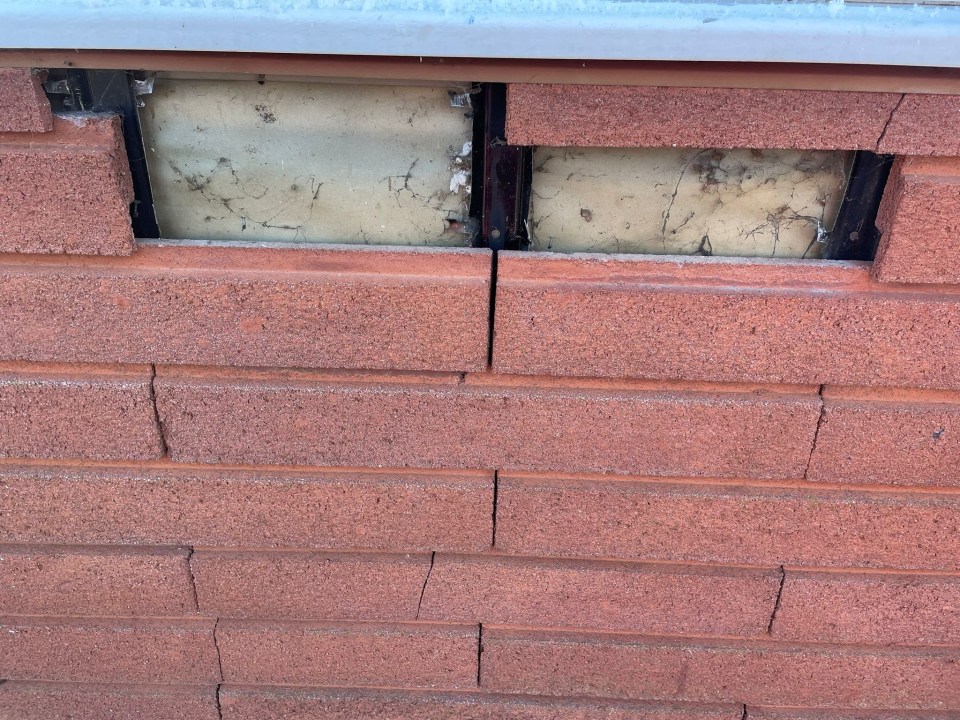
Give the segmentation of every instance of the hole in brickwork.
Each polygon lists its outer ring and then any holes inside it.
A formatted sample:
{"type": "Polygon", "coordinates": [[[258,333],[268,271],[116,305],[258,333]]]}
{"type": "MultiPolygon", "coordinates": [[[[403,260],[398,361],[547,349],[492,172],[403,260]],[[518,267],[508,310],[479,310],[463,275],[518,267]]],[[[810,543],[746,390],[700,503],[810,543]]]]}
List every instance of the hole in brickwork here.
{"type": "Polygon", "coordinates": [[[466,88],[422,87],[276,80],[260,78],[236,79],[159,76],[149,95],[143,95],[140,117],[160,236],[169,239],[225,241],[470,246],[476,228],[470,219],[473,112],[466,88]]]}
{"type": "Polygon", "coordinates": [[[651,149],[583,148],[539,148],[534,153],[529,229],[531,249],[544,251],[810,258],[822,257],[841,206],[853,161],[853,153],[828,151],[663,148],[651,149]]]}

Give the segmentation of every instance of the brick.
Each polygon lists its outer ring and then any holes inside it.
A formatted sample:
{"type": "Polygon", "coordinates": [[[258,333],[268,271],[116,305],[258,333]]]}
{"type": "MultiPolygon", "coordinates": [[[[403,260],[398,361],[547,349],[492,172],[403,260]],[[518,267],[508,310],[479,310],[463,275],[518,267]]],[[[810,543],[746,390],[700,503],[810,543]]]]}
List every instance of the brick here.
{"type": "Polygon", "coordinates": [[[0,464],[0,542],[145,544],[219,546],[383,549],[398,552],[469,551],[489,549],[492,533],[493,475],[485,472],[441,472],[263,469],[150,467],[61,466],[0,464]],[[68,508],[70,523],[62,521],[68,508]]]}
{"type": "Polygon", "coordinates": [[[621,480],[592,477],[545,477],[500,473],[498,487],[496,546],[499,551],[517,554],[764,565],[789,565],[960,570],[960,494],[910,493],[819,488],[815,485],[780,487],[737,484],[668,483],[637,479],[621,480]]]}
{"type": "Polygon", "coordinates": [[[46,132],[53,129],[53,121],[50,104],[42,88],[40,74],[28,68],[0,68],[0,133],[17,132],[46,132]]]}
{"type": "Polygon", "coordinates": [[[903,485],[960,486],[960,475],[956,472],[960,463],[960,393],[907,390],[870,390],[838,387],[824,389],[824,413],[808,474],[809,480],[845,483],[873,483],[903,485]]]}
{"type": "Polygon", "coordinates": [[[747,710],[747,717],[753,720],[956,720],[956,713],[949,711],[876,710],[801,708],[787,708],[750,706],[747,710]]]}
{"type": "Polygon", "coordinates": [[[953,156],[960,155],[960,139],[954,131],[960,119],[960,95],[905,94],[896,108],[879,142],[879,152],[884,153],[914,155],[938,155],[953,156]]]}
{"type": "Polygon", "coordinates": [[[278,688],[274,689],[225,686],[221,693],[222,720],[273,720],[317,717],[326,720],[446,720],[453,718],[460,720],[740,720],[743,711],[741,705],[717,705],[584,699],[557,699],[475,693],[439,693],[420,691],[390,691],[358,689],[308,689],[278,688]]]}
{"type": "Polygon", "coordinates": [[[844,645],[798,645],[772,642],[711,639],[682,640],[631,635],[569,633],[515,630],[484,626],[481,662],[481,688],[497,692],[710,702],[738,702],[763,705],[923,709],[960,709],[960,650],[953,648],[886,648],[844,645]]]}
{"type": "Polygon", "coordinates": [[[426,623],[384,624],[345,624],[298,621],[277,622],[273,621],[221,620],[217,628],[217,640],[220,651],[225,682],[239,684],[277,684],[444,688],[449,690],[476,686],[478,627],[426,623]]]}
{"type": "Polygon", "coordinates": [[[53,132],[27,135],[20,133],[0,134],[0,251],[19,253],[65,253],[91,255],[130,255],[135,248],[129,211],[134,196],[119,117],[114,115],[81,114],[54,118],[53,132]]]}
{"type": "Polygon", "coordinates": [[[907,156],[896,159],[886,187],[876,222],[882,233],[873,267],[874,277],[883,282],[920,283],[960,283],[960,161],[956,158],[932,158],[907,156]]]}
{"type": "Polygon", "coordinates": [[[164,451],[151,397],[151,372],[149,367],[67,366],[50,366],[0,362],[0,457],[67,458],[106,460],[122,459],[143,460],[160,457],[164,451]]]}
{"type": "Polygon", "coordinates": [[[214,685],[220,681],[216,650],[213,640],[214,620],[184,618],[171,620],[112,618],[108,619],[19,616],[0,618],[0,677],[16,680],[52,680],[66,682],[150,683],[169,685],[214,685]]]}
{"type": "Polygon", "coordinates": [[[412,467],[490,468],[729,476],[747,474],[759,477],[800,477],[806,464],[820,405],[814,388],[662,384],[565,383],[547,378],[534,379],[481,375],[455,376],[228,372],[163,367],[156,383],[159,409],[173,460],[181,462],[412,467]]]}
{"type": "Polygon", "coordinates": [[[764,635],[778,594],[780,575],[778,571],[669,564],[556,560],[486,556],[472,557],[437,555],[423,597],[419,618],[426,619],[528,626],[588,628],[671,634],[701,634],[764,635]]]}
{"type": "Polygon", "coordinates": [[[294,551],[271,552],[211,551],[198,550],[191,559],[201,611],[209,615],[239,618],[294,618],[336,620],[399,621],[416,619],[421,592],[430,567],[430,555],[389,555],[369,553],[329,553],[294,551]]]}
{"type": "Polygon", "coordinates": [[[197,612],[185,549],[7,545],[0,547],[0,605],[5,613],[23,615],[173,616],[180,616],[197,612]]]}
{"type": "Polygon", "coordinates": [[[307,249],[143,244],[134,256],[126,258],[0,255],[0,356],[21,360],[71,362],[109,362],[467,371],[487,367],[491,254],[487,250],[402,248],[321,248],[307,249]]]}
{"type": "Polygon", "coordinates": [[[795,90],[577,85],[511,84],[508,88],[506,140],[515,145],[645,147],[790,148],[803,149],[859,149],[874,150],[890,115],[900,98],[900,94],[795,90]]]}
{"type": "Polygon", "coordinates": [[[206,688],[148,685],[91,684],[10,681],[0,685],[0,717],[12,720],[49,720],[56,718],[75,720],[185,720],[218,720],[215,686],[206,688]]]}
{"type": "Polygon", "coordinates": [[[880,573],[827,573],[787,569],[781,601],[772,630],[773,636],[779,639],[816,642],[931,645],[942,644],[960,645],[960,576],[911,574],[903,575],[880,573]]]}
{"type": "Polygon", "coordinates": [[[876,385],[960,388],[960,336],[953,328],[960,324],[960,291],[955,288],[892,287],[871,279],[869,263],[753,259],[598,256],[574,258],[543,253],[502,253],[499,261],[493,369],[498,372],[748,382],[876,385]]]}

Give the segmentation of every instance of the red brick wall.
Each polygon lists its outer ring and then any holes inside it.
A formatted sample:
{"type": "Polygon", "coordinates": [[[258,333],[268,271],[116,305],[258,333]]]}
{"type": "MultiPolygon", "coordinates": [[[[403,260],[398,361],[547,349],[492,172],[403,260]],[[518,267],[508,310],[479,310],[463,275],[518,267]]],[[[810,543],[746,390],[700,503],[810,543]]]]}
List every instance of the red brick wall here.
{"type": "MultiPolygon", "coordinates": [[[[565,257],[506,252],[499,260],[490,367],[491,255],[484,250],[196,248],[133,243],[124,213],[129,193],[115,119],[94,118],[81,127],[50,116],[29,72],[1,74],[0,203],[0,493],[0,718],[165,718],[260,720],[289,717],[658,720],[893,720],[955,717],[960,707],[960,294],[954,159],[911,157],[898,162],[881,215],[885,244],[876,264],[810,261],[565,257]],[[81,217],[48,216],[51,157],[81,217]]],[[[843,148],[889,142],[924,150],[923,114],[953,100],[840,94],[843,148]]],[[[578,138],[602,131],[578,94],[550,92],[566,112],[585,116],[578,138]]],[[[644,117],[626,108],[633,139],[648,138],[644,117]]],[[[516,94],[510,112],[538,111],[516,94]]],[[[782,121],[806,134],[802,113],[782,121]]]]}

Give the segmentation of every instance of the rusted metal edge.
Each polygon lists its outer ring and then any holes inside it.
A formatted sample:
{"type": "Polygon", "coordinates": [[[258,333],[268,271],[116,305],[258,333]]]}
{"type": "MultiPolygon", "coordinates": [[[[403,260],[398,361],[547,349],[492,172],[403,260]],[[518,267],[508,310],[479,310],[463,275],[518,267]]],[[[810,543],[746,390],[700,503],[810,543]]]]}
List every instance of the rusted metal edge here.
{"type": "Polygon", "coordinates": [[[264,76],[270,78],[317,78],[395,82],[457,82],[542,83],[698,87],[752,88],[943,94],[960,94],[960,68],[770,63],[639,61],[599,61],[273,54],[204,52],[56,50],[0,50],[0,67],[17,67],[146,70],[185,73],[207,73],[264,76]]]}

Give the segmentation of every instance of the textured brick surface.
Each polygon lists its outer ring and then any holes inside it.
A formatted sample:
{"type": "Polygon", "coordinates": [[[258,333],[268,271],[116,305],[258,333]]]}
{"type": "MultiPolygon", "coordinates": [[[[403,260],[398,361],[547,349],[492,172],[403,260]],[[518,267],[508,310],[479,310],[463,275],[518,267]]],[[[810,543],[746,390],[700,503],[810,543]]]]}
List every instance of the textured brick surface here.
{"type": "Polygon", "coordinates": [[[444,688],[453,689],[474,687],[476,683],[478,634],[476,627],[423,623],[392,624],[354,624],[221,620],[216,631],[225,682],[244,684],[276,684],[444,688]]]}
{"type": "Polygon", "coordinates": [[[901,95],[890,93],[856,93],[829,91],[572,85],[511,84],[508,89],[507,112],[507,141],[517,145],[647,147],[785,148],[816,149],[873,149],[901,95]]]}
{"type": "Polygon", "coordinates": [[[883,390],[871,391],[853,388],[827,388],[824,392],[824,415],[810,465],[809,478],[816,481],[855,483],[859,482],[907,485],[960,486],[960,393],[943,393],[903,390],[883,390]]]}
{"type": "Polygon", "coordinates": [[[27,68],[0,68],[0,133],[13,132],[46,132],[52,129],[53,123],[50,105],[42,88],[40,75],[27,68]]]}
{"type": "Polygon", "coordinates": [[[159,410],[173,458],[178,461],[339,465],[440,467],[596,471],[626,473],[774,477],[801,477],[808,458],[820,404],[815,388],[649,384],[565,384],[549,379],[470,375],[460,384],[458,376],[278,373],[231,373],[162,367],[156,384],[159,410]]]}
{"type": "Polygon", "coordinates": [[[334,689],[269,689],[226,686],[221,693],[222,720],[277,720],[289,718],[322,718],[326,720],[443,720],[638,720],[741,720],[742,708],[738,705],[714,705],[581,699],[557,699],[471,693],[429,693],[421,691],[338,690],[334,689]]]}
{"type": "Polygon", "coordinates": [[[945,644],[960,645],[960,576],[914,575],[897,575],[873,573],[827,573],[805,572],[788,569],[780,604],[773,627],[773,637],[792,640],[884,644],[945,644]]]}
{"type": "Polygon", "coordinates": [[[955,131],[960,119],[960,95],[906,94],[895,110],[879,144],[879,152],[912,155],[938,155],[955,156],[960,155],[960,138],[955,131]]]}
{"type": "Polygon", "coordinates": [[[150,389],[151,374],[149,367],[49,366],[0,362],[0,457],[115,459],[148,459],[161,457],[162,447],[159,429],[156,424],[150,389]]]}
{"type": "Polygon", "coordinates": [[[843,645],[793,645],[782,643],[721,640],[682,641],[613,634],[598,635],[549,633],[484,627],[481,686],[492,691],[681,700],[795,706],[960,709],[960,651],[956,648],[885,648],[843,645]]]}
{"type": "Polygon", "coordinates": [[[271,547],[364,548],[428,552],[434,550],[471,551],[489,548],[492,536],[492,473],[319,470],[290,471],[183,468],[167,465],[157,468],[23,466],[7,464],[0,466],[0,542],[156,544],[271,547]],[[61,519],[69,511],[69,524],[61,519]]]}
{"type": "Polygon", "coordinates": [[[193,556],[192,563],[201,611],[209,615],[239,618],[301,618],[361,620],[415,620],[421,593],[430,565],[430,555],[405,556],[364,553],[343,554],[310,552],[213,552],[198,550],[193,556]]]}
{"type": "Polygon", "coordinates": [[[7,252],[127,255],[135,249],[129,213],[133,192],[119,118],[112,115],[77,115],[54,118],[53,132],[26,136],[20,133],[0,134],[0,251],[7,252]]]}
{"type": "Polygon", "coordinates": [[[819,489],[814,485],[784,488],[755,486],[527,476],[500,473],[498,489],[496,546],[499,551],[529,555],[632,558],[654,560],[738,563],[772,566],[783,564],[816,566],[960,569],[960,494],[874,492],[819,489]]]}
{"type": "Polygon", "coordinates": [[[316,249],[158,246],[146,245],[130,258],[0,256],[0,355],[14,359],[77,362],[128,362],[295,367],[454,370],[477,370],[486,367],[489,315],[490,254],[487,250],[326,248],[316,249]]]}
{"type": "Polygon", "coordinates": [[[196,609],[187,561],[187,551],[180,549],[39,546],[0,545],[0,606],[4,613],[23,615],[173,616],[192,614],[196,609]]]}
{"type": "Polygon", "coordinates": [[[766,707],[752,705],[747,708],[747,717],[753,720],[757,719],[764,720],[955,720],[958,715],[951,711],[921,710],[877,710],[802,708],[766,707]]]}
{"type": "Polygon", "coordinates": [[[499,260],[493,369],[504,372],[725,381],[948,387],[960,387],[960,291],[911,287],[893,287],[871,280],[869,264],[758,259],[567,256],[541,253],[504,253],[499,260]]]}
{"type": "Polygon", "coordinates": [[[0,677],[17,680],[50,680],[68,682],[152,683],[174,685],[215,685],[220,679],[216,651],[213,640],[214,621],[205,619],[135,620],[121,618],[85,619],[19,616],[0,618],[0,677]]]}
{"type": "Polygon", "coordinates": [[[562,626],[670,634],[703,634],[762,635],[766,630],[778,591],[780,576],[776,571],[644,563],[589,562],[485,556],[473,557],[437,555],[424,595],[419,618],[529,626],[562,626]]]}
{"type": "Polygon", "coordinates": [[[877,226],[882,232],[873,268],[874,276],[882,281],[914,283],[960,283],[960,158],[933,158],[908,156],[896,159],[891,172],[877,218],[877,226]]]}
{"type": "Polygon", "coordinates": [[[9,681],[0,685],[0,718],[7,720],[130,720],[218,720],[215,686],[206,688],[147,685],[116,685],[9,681]]]}

